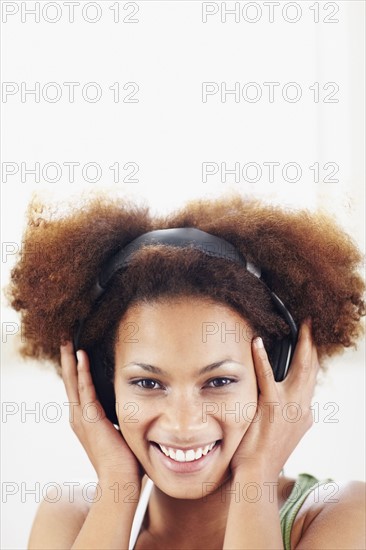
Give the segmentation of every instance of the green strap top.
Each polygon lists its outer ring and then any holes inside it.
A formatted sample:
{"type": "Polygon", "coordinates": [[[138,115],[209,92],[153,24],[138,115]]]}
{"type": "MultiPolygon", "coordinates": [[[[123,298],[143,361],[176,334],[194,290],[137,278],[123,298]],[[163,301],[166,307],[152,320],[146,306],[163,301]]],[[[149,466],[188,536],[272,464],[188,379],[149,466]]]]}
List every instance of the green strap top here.
{"type": "Polygon", "coordinates": [[[334,481],[329,478],[320,481],[312,475],[305,473],[300,473],[288,498],[280,510],[280,519],[282,535],[285,550],[291,550],[290,539],[292,527],[296,516],[300,508],[311,491],[317,486],[334,481]]]}

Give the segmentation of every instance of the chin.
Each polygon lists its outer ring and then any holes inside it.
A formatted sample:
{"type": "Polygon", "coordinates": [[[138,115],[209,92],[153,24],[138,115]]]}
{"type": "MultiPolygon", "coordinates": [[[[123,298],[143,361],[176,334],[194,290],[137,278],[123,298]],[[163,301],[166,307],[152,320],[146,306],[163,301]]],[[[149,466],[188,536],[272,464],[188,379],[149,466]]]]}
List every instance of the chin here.
{"type": "Polygon", "coordinates": [[[208,496],[218,491],[223,483],[227,480],[230,475],[229,471],[217,479],[208,481],[204,480],[198,480],[194,481],[190,480],[185,483],[183,483],[178,480],[176,483],[165,480],[158,479],[156,476],[152,476],[151,478],[155,485],[161,492],[170,497],[181,500],[206,500],[208,496]]]}

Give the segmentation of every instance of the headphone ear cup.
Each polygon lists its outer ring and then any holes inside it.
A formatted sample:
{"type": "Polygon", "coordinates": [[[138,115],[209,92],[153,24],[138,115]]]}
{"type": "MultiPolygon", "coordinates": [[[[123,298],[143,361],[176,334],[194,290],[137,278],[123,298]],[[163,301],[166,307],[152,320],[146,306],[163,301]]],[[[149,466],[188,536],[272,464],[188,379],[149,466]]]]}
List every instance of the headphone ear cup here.
{"type": "Polygon", "coordinates": [[[96,348],[90,348],[87,352],[88,354],[91,374],[98,398],[105,412],[108,419],[114,424],[119,425],[119,424],[115,409],[116,403],[114,386],[110,379],[107,376],[103,358],[96,348]]]}
{"type": "Polygon", "coordinates": [[[274,372],[275,381],[279,382],[283,380],[286,376],[288,372],[288,368],[286,372],[287,365],[291,360],[292,355],[291,353],[292,343],[290,338],[286,337],[280,341],[276,347],[276,362],[274,372]]]}
{"type": "Polygon", "coordinates": [[[282,342],[278,341],[274,346],[271,352],[270,357],[270,361],[272,368],[274,376],[275,381],[278,381],[278,375],[280,358],[282,354],[281,353],[282,342]]]}

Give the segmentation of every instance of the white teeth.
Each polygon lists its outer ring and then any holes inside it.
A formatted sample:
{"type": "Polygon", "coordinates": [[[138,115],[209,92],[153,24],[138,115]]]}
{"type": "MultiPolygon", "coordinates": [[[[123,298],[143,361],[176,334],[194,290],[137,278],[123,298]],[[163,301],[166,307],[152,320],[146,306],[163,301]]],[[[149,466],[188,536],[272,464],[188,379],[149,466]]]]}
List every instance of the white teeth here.
{"type": "Polygon", "coordinates": [[[165,447],[161,445],[159,445],[161,449],[167,457],[168,455],[169,457],[169,452],[166,447],[165,447]]]}
{"type": "Polygon", "coordinates": [[[185,456],[185,460],[187,461],[191,461],[195,460],[195,452],[192,448],[191,450],[186,451],[185,456]]]}
{"type": "Polygon", "coordinates": [[[203,448],[198,448],[197,450],[191,449],[184,451],[180,449],[176,449],[168,448],[164,446],[159,444],[160,448],[165,455],[176,461],[181,462],[189,462],[200,459],[201,457],[206,455],[214,446],[216,442],[214,442],[209,445],[207,445],[203,448]]]}
{"type": "Polygon", "coordinates": [[[195,458],[196,460],[200,458],[201,458],[202,454],[202,450],[201,448],[197,450],[195,454],[195,458]]]}
{"type": "Polygon", "coordinates": [[[209,445],[208,445],[203,449],[202,454],[205,455],[206,455],[209,450],[209,445]]]}
{"type": "Polygon", "coordinates": [[[183,450],[178,449],[175,454],[176,454],[175,459],[176,461],[183,462],[185,461],[185,454],[183,450]]]}

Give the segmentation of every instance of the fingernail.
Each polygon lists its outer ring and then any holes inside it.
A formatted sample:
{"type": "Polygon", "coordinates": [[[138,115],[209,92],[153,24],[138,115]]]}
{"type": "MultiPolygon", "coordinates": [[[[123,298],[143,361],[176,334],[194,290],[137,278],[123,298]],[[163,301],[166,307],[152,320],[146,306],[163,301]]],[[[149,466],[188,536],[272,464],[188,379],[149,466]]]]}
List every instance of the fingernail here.
{"type": "Polygon", "coordinates": [[[79,349],[76,353],[76,356],[79,363],[82,359],[82,357],[79,349]]]}
{"type": "Polygon", "coordinates": [[[312,327],[312,321],[310,317],[306,317],[308,318],[304,319],[301,329],[306,331],[306,330],[310,333],[311,333],[312,327]]]}
{"type": "Polygon", "coordinates": [[[72,345],[72,342],[69,340],[64,340],[61,342],[61,346],[63,347],[67,347],[72,345]]]}
{"type": "Polygon", "coordinates": [[[259,348],[264,348],[264,346],[263,341],[261,337],[256,337],[254,340],[254,344],[256,348],[261,349],[259,348]]]}

